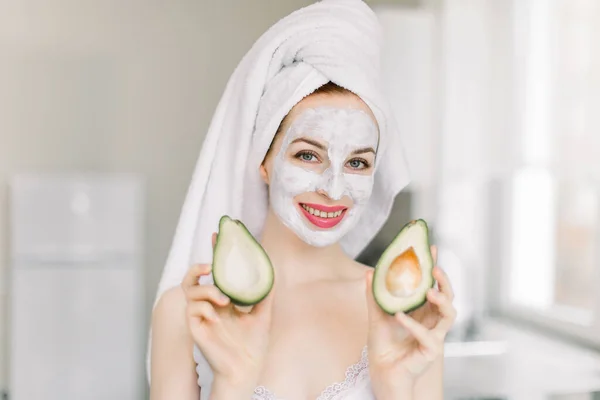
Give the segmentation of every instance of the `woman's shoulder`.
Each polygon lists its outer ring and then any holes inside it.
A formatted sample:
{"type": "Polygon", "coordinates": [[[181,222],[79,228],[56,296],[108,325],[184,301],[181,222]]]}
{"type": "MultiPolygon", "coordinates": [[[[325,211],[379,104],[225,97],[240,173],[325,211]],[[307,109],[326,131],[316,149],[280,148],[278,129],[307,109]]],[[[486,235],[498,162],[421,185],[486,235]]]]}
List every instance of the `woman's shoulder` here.
{"type": "Polygon", "coordinates": [[[186,305],[185,295],[181,286],[175,286],[165,291],[157,301],[152,313],[152,324],[153,330],[168,326],[172,330],[174,329],[182,333],[187,332],[186,317],[185,313],[186,305]]]}
{"type": "Polygon", "coordinates": [[[344,269],[347,271],[342,278],[333,284],[350,296],[350,298],[361,302],[365,300],[365,293],[366,275],[369,270],[373,270],[371,266],[359,262],[353,259],[344,260],[344,269]]]}
{"type": "Polygon", "coordinates": [[[174,306],[180,306],[185,304],[185,295],[181,286],[177,285],[164,291],[157,300],[153,311],[158,312],[162,309],[174,306]]]}
{"type": "Polygon", "coordinates": [[[373,269],[373,267],[363,263],[357,261],[353,259],[352,258],[349,262],[352,266],[356,272],[356,276],[358,280],[359,279],[364,280],[367,272],[373,269]]]}
{"type": "Polygon", "coordinates": [[[369,270],[372,270],[373,268],[373,266],[368,265],[355,260],[352,261],[358,266],[362,268],[365,273],[369,270]]]}

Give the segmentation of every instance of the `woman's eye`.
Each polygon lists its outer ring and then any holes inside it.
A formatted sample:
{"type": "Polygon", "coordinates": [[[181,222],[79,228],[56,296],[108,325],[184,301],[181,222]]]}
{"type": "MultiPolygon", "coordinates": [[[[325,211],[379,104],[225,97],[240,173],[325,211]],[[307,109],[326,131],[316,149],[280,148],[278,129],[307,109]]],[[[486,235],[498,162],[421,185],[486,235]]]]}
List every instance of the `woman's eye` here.
{"type": "Polygon", "coordinates": [[[316,154],[312,152],[304,151],[297,154],[296,153],[296,158],[297,158],[302,161],[307,162],[318,162],[319,160],[316,154]]]}
{"type": "Polygon", "coordinates": [[[353,159],[348,162],[348,166],[353,169],[365,169],[369,167],[369,165],[366,161],[359,159],[353,159]]]}

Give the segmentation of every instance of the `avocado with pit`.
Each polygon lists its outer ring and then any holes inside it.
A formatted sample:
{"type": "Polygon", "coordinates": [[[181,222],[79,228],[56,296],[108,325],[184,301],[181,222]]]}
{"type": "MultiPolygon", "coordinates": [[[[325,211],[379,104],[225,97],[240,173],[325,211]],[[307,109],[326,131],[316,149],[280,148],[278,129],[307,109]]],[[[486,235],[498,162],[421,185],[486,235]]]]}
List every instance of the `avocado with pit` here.
{"type": "Polygon", "coordinates": [[[432,288],[435,282],[432,274],[434,263],[429,242],[429,233],[427,224],[422,218],[407,223],[400,231],[383,253],[376,264],[372,284],[373,296],[378,305],[387,313],[393,315],[399,312],[407,313],[415,310],[425,304],[428,289],[432,288]]]}
{"type": "Polygon", "coordinates": [[[228,216],[223,216],[220,220],[213,256],[212,272],[215,285],[226,295],[230,298],[232,303],[238,306],[253,306],[264,299],[272,289],[274,281],[274,270],[271,262],[266,252],[241,221],[233,219],[228,216]]]}

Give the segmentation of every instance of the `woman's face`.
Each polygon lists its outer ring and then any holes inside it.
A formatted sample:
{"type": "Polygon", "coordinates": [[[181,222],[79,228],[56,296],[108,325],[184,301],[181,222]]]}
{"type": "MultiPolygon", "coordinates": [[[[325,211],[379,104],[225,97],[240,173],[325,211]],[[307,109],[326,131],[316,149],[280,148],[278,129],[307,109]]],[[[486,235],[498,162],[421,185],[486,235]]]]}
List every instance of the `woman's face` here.
{"type": "Polygon", "coordinates": [[[357,96],[350,94],[317,94],[304,99],[294,107],[288,116],[281,132],[276,138],[261,170],[264,179],[269,185],[270,202],[273,210],[283,223],[297,234],[305,242],[318,247],[330,245],[340,240],[358,221],[367,204],[372,192],[376,154],[379,136],[376,121],[367,105],[357,96]]]}

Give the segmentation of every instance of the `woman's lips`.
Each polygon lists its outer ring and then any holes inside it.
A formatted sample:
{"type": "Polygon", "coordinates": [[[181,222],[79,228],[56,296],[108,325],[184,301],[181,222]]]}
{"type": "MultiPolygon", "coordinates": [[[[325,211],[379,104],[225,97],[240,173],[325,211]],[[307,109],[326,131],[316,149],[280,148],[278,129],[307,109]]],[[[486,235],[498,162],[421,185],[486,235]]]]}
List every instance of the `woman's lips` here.
{"type": "Polygon", "coordinates": [[[346,213],[347,207],[343,206],[328,206],[316,204],[304,203],[300,203],[299,207],[301,211],[308,220],[314,225],[320,228],[325,229],[329,229],[337,225],[341,222],[344,217],[346,213]],[[329,217],[323,217],[312,214],[305,207],[311,208],[316,211],[327,213],[337,213],[340,215],[329,217]]]}

